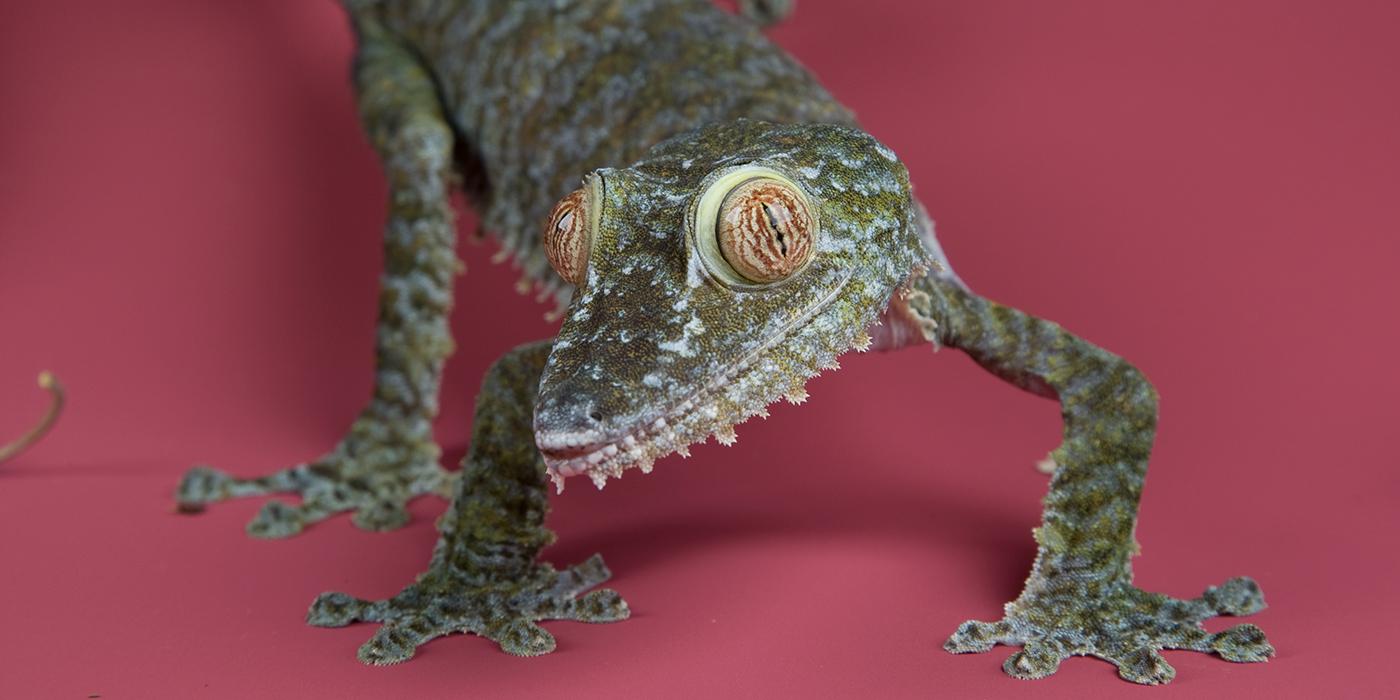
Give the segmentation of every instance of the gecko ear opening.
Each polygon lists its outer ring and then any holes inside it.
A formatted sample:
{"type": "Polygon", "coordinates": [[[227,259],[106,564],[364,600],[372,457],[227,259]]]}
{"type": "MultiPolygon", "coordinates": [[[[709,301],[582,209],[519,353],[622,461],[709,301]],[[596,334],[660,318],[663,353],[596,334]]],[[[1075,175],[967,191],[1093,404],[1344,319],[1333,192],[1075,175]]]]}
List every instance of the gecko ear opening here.
{"type": "Polygon", "coordinates": [[[809,263],[813,256],[818,230],[813,211],[803,190],[782,174],[767,168],[751,166],[739,168],[723,175],[707,187],[696,208],[695,243],[706,268],[718,279],[733,286],[749,287],[770,285],[792,277],[809,263]]]}
{"type": "Polygon", "coordinates": [[[561,199],[554,207],[546,221],[542,236],[543,247],[551,266],[561,278],[576,286],[581,286],[586,276],[588,259],[590,254],[593,234],[596,229],[595,210],[592,201],[592,182],[586,182],[583,186],[561,199]]]}

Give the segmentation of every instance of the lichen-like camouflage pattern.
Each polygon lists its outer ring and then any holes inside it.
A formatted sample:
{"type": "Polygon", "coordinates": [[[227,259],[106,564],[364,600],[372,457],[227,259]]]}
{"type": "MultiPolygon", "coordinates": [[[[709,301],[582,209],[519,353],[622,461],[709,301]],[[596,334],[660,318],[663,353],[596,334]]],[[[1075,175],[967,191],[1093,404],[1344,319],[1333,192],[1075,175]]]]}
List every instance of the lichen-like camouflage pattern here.
{"type": "Polygon", "coordinates": [[[202,466],[188,473],[176,496],[185,511],[231,497],[281,492],[301,495],[300,505],[269,502],[249,526],[251,535],[282,538],[336,512],[353,511],[359,527],[390,530],[406,521],[406,501],[427,492],[453,496],[427,572],[389,601],[363,601],[342,593],[324,593],[312,606],[307,621],[324,627],[365,620],[383,625],[358,653],[367,664],[398,663],[437,635],[473,631],[516,655],[546,654],[555,642],[536,622],[547,619],[622,620],[629,610],[616,592],[590,589],[610,576],[598,557],[562,572],[536,559],[554,535],[544,527],[547,479],[586,473],[597,485],[712,436],[727,444],[735,440],[734,426],[781,398],[802,402],[805,382],[849,349],[939,345],[960,349],[1006,381],[1061,403],[1065,421],[1030,579],[1001,621],[963,623],[944,646],[951,652],[986,651],[996,644],[1021,645],[1003,667],[1016,678],[1043,678],[1071,654],[1111,660],[1128,681],[1162,684],[1175,674],[1158,652],[1166,648],[1214,652],[1231,661],[1264,661],[1274,650],[1253,624],[1209,634],[1199,622],[1217,614],[1246,615],[1264,607],[1259,587],[1249,578],[1234,578],[1189,601],[1143,591],[1132,586],[1133,531],[1157,417],[1153,387],[1132,365],[1058,327],[976,295],[952,272],[897,157],[860,127],[800,65],[762,36],[759,27],[782,17],[791,2],[746,0],[735,17],[702,0],[345,0],[359,41],[354,74],[364,126],[381,156],[390,188],[373,398],[342,443],[318,461],[248,480],[202,466]],[[524,274],[522,285],[569,306],[557,340],[517,348],[492,366],[478,399],[471,447],[459,478],[441,470],[431,430],[443,362],[453,348],[447,325],[457,264],[449,192],[458,182],[524,274]],[[815,251],[809,263],[776,283],[746,285],[724,277],[700,251],[697,206],[711,186],[752,170],[797,186],[813,209],[815,251]],[[586,186],[591,240],[577,291],[552,273],[540,233],[555,202],[586,186]]]}

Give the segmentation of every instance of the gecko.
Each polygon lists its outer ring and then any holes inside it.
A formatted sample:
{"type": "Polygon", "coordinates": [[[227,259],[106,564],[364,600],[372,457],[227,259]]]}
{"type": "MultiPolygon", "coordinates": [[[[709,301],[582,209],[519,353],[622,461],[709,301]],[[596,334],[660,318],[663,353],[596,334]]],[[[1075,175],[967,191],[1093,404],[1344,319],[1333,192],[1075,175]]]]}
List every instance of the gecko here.
{"type": "Polygon", "coordinates": [[[596,588],[612,575],[598,555],[561,570],[537,557],[556,536],[545,525],[549,487],[583,475],[598,485],[710,439],[733,444],[736,426],[780,400],[803,402],[806,382],[848,351],[956,348],[999,378],[1061,405],[1064,439],[1045,462],[1051,475],[1029,578],[1000,620],[963,622],[942,646],[952,653],[986,652],[996,645],[1019,646],[1002,667],[1015,678],[1043,678],[1076,654],[1107,659],[1127,681],[1158,685],[1175,677],[1161,649],[1193,649],[1236,662],[1265,662],[1275,651],[1259,627],[1246,623],[1212,634],[1200,622],[1218,615],[1248,615],[1265,607],[1260,587],[1248,576],[1229,579],[1187,600],[1134,587],[1130,559],[1139,552],[1133,533],[1157,420],[1157,392],[1134,365],[1051,322],[981,297],[952,270],[902,161],[762,30],[790,13],[791,1],[743,0],[733,14],[705,0],[342,0],[356,39],[352,76],[362,124],[380,159],[389,190],[372,396],[341,442],[317,460],[249,479],[201,465],[186,473],[175,493],[180,510],[194,512],[223,499],[271,494],[299,495],[299,504],[268,501],[246,527],[253,537],[284,538],[340,512],[364,530],[387,531],[407,523],[406,503],[428,493],[451,499],[426,571],[391,599],[369,600],[329,591],[310,604],[309,625],[379,624],[357,657],[368,665],[403,662],[436,636],[468,632],[489,638],[510,655],[540,655],[556,647],[542,620],[616,622],[631,613],[619,592],[596,588]],[[476,400],[470,447],[459,471],[444,471],[432,430],[444,362],[454,349],[448,321],[459,264],[452,194],[460,190],[532,288],[563,310],[557,337],[512,349],[490,366],[476,400]]]}

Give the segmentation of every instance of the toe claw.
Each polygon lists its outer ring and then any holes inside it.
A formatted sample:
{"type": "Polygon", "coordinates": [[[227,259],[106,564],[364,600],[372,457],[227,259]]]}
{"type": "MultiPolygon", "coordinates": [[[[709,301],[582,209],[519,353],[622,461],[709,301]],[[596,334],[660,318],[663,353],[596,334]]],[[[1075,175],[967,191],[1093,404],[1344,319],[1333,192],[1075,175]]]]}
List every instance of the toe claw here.
{"type": "Polygon", "coordinates": [[[1007,630],[1005,623],[989,623],[973,620],[969,620],[960,625],[944,644],[942,648],[951,653],[980,653],[988,651],[1005,638],[1007,630]]]}
{"type": "Polygon", "coordinates": [[[403,526],[408,523],[410,517],[403,503],[391,501],[379,501],[357,510],[352,517],[353,524],[362,529],[377,532],[393,530],[403,526]]]}
{"type": "Polygon", "coordinates": [[[1268,641],[1263,631],[1254,624],[1241,624],[1214,635],[1211,644],[1212,650],[1224,659],[1234,662],[1245,663],[1266,661],[1275,654],[1275,649],[1268,641]]]}
{"type": "Polygon", "coordinates": [[[1253,579],[1248,577],[1238,577],[1229,580],[1220,585],[1207,588],[1202,597],[1212,607],[1221,614],[1241,616],[1256,613],[1266,607],[1261,589],[1253,579]]]}
{"type": "Polygon", "coordinates": [[[501,649],[507,653],[518,656],[537,656],[549,653],[556,649],[556,639],[548,632],[533,622],[522,618],[514,618],[488,636],[497,642],[501,649]]]}
{"type": "Polygon", "coordinates": [[[1131,682],[1147,685],[1156,685],[1168,683],[1175,678],[1176,671],[1161,655],[1155,648],[1139,648],[1120,659],[1116,660],[1120,677],[1131,682]]]}
{"type": "Polygon", "coordinates": [[[605,623],[625,620],[630,617],[630,608],[618,593],[611,589],[601,589],[589,593],[577,599],[574,603],[572,613],[573,618],[579,621],[594,623],[605,623]]]}
{"type": "Polygon", "coordinates": [[[204,504],[221,500],[232,477],[225,472],[203,465],[198,465],[186,472],[176,490],[177,507],[180,512],[191,513],[202,512],[204,504]]]}
{"type": "Polygon", "coordinates": [[[595,553],[585,561],[559,572],[555,589],[556,593],[561,594],[576,593],[591,588],[608,580],[611,576],[611,572],[604,563],[601,555],[595,553]]]}
{"type": "Polygon", "coordinates": [[[413,657],[420,642],[417,636],[395,624],[388,624],[379,629],[372,637],[359,648],[357,656],[363,663],[374,665],[389,665],[403,662],[413,657]]]}
{"type": "Polygon", "coordinates": [[[1024,648],[1008,657],[1002,667],[1008,675],[1020,679],[1038,679],[1046,677],[1056,672],[1065,656],[1057,650],[1047,645],[1030,642],[1024,648]]]}
{"type": "Polygon", "coordinates": [[[298,533],[305,527],[298,507],[279,501],[268,501],[245,528],[248,535],[264,539],[275,539],[288,537],[298,533]]]}
{"type": "Polygon", "coordinates": [[[311,605],[306,616],[306,622],[312,626],[325,627],[341,627],[356,621],[365,620],[365,610],[367,603],[362,600],[341,592],[326,592],[318,596],[311,605]]]}
{"type": "Polygon", "coordinates": [[[181,500],[177,498],[175,509],[176,512],[182,514],[198,514],[206,511],[206,503],[199,501],[195,501],[181,500]]]}

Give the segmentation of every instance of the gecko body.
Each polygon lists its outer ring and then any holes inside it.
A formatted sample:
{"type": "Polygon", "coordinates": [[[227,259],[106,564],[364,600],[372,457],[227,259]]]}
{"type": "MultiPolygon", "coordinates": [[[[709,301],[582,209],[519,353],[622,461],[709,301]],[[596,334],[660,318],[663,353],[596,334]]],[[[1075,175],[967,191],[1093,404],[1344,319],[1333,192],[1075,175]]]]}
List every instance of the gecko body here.
{"type": "Polygon", "coordinates": [[[953,273],[898,156],[870,135],[801,65],[761,35],[760,22],[782,14],[784,2],[743,2],[744,17],[724,13],[705,0],[541,0],[533,2],[345,0],[358,40],[354,75],[364,127],[381,156],[390,188],[373,397],[342,442],[322,458],[256,479],[198,466],[180,484],[177,499],[187,511],[230,497],[289,492],[303,496],[299,506],[270,501],[248,527],[256,536],[281,537],[344,510],[364,529],[389,530],[407,521],[405,503],[428,492],[452,499],[427,571],[391,600],[367,601],[342,593],[322,594],[307,613],[311,625],[382,624],[358,655],[373,664],[401,662],[434,636],[468,631],[493,639],[508,653],[534,656],[555,647],[541,620],[617,621],[630,615],[619,593],[592,589],[610,575],[598,556],[562,572],[536,558],[554,536],[544,525],[547,483],[583,474],[599,485],[706,439],[733,442],[734,426],[783,398],[801,403],[806,381],[847,351],[937,345],[958,348],[1004,380],[1061,403],[1065,424],[1030,578],[1002,620],[961,625],[944,645],[950,652],[984,652],[996,644],[1019,645],[1004,669],[1022,679],[1049,676],[1068,655],[1093,655],[1112,661],[1126,680],[1160,684],[1175,674],[1158,652],[1170,647],[1212,652],[1232,661],[1265,661],[1274,650],[1253,624],[1209,634],[1199,621],[1220,614],[1248,614],[1264,607],[1255,582],[1238,577],[1183,601],[1132,586],[1133,526],[1157,418],[1154,389],[1132,365],[1053,324],[981,298],[953,273]],[[558,337],[511,350],[489,370],[477,401],[472,442],[459,477],[441,470],[431,430],[443,363],[453,347],[447,323],[457,265],[449,194],[458,182],[528,281],[567,307],[558,337]]]}

